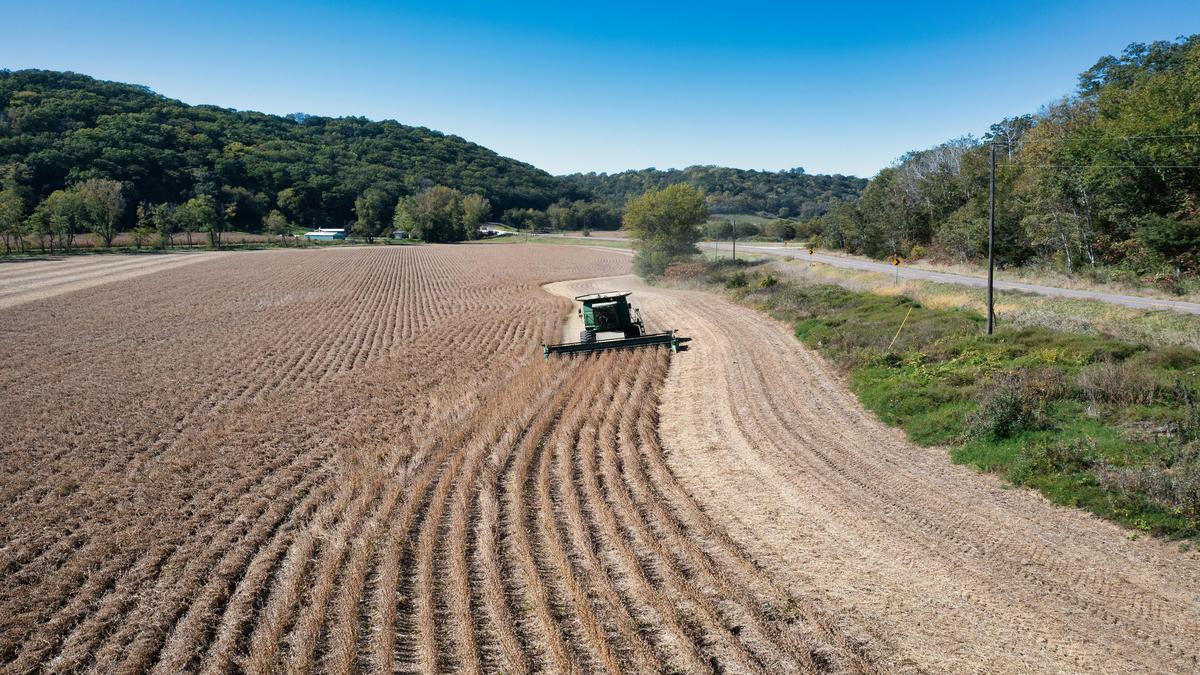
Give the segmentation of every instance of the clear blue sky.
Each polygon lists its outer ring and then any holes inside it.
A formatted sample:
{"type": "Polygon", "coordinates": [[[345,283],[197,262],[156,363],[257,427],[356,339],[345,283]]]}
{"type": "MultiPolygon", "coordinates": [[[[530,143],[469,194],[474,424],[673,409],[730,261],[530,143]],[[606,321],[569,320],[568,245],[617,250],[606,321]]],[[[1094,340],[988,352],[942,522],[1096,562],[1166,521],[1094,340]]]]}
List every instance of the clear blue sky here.
{"type": "Polygon", "coordinates": [[[1078,72],[1128,44],[1200,32],[1200,2],[1143,1],[966,3],[862,2],[781,3],[743,2],[405,2],[218,1],[202,3],[3,1],[0,67],[70,70],[106,79],[142,84],[181,101],[285,114],[291,112],[388,118],[453,133],[555,173],[714,164],[770,170],[802,166],[811,172],[871,175],[906,151],[967,133],[981,134],[995,119],[1031,111],[1073,90],[1078,72]]]}

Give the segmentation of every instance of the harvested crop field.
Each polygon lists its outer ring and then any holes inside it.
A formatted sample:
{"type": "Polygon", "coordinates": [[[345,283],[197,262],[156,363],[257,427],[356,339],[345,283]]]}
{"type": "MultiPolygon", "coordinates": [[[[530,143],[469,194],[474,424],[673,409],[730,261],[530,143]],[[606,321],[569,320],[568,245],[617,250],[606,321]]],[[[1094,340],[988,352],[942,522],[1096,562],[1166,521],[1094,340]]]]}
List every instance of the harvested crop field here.
{"type": "Polygon", "coordinates": [[[78,291],[102,284],[126,280],[183,265],[199,262],[224,254],[209,252],[184,254],[162,254],[127,256],[110,255],[82,256],[66,258],[54,257],[6,260],[0,266],[0,309],[35,301],[74,291],[78,291]]]}
{"type": "Polygon", "coordinates": [[[5,410],[0,515],[0,663],[6,671],[180,672],[433,671],[877,671],[906,666],[869,627],[848,626],[808,596],[798,595],[750,557],[679,481],[665,457],[657,416],[670,361],[665,352],[649,350],[546,363],[539,343],[557,337],[570,303],[540,289],[547,282],[628,271],[628,255],[573,247],[431,246],[239,253],[224,255],[0,308],[0,402],[5,410]]]}
{"type": "Polygon", "coordinates": [[[867,413],[827,363],[793,337],[788,327],[758,312],[703,292],[650,287],[632,276],[557,284],[547,287],[565,296],[613,288],[632,289],[642,309],[662,326],[684,328],[693,339],[687,353],[674,360],[664,388],[659,432],[670,474],[749,557],[789,591],[819,605],[849,633],[864,629],[892,648],[895,660],[934,672],[1198,672],[1200,666],[1200,555],[1186,545],[1143,537],[1078,510],[1054,506],[1032,490],[1008,488],[997,479],[950,463],[945,449],[917,447],[867,413]]]}

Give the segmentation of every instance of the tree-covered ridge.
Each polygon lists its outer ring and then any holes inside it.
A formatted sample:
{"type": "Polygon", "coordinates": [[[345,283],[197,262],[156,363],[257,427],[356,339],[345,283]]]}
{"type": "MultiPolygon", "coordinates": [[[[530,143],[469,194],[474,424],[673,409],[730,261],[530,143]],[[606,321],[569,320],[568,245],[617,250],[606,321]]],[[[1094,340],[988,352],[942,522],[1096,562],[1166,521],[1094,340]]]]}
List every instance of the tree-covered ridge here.
{"type": "Polygon", "coordinates": [[[611,174],[601,173],[580,173],[564,176],[569,182],[618,207],[622,207],[631,199],[652,190],[661,190],[671,185],[686,183],[704,192],[709,210],[715,213],[765,213],[782,217],[810,218],[825,213],[832,203],[856,200],[867,183],[866,179],[840,175],[809,175],[799,168],[776,172],[740,169],[712,166],[694,166],[683,169],[660,170],[652,168],[611,174]]]}
{"type": "MultiPolygon", "coordinates": [[[[229,208],[230,227],[256,230],[272,209],[279,208],[291,221],[307,226],[340,226],[355,221],[355,201],[371,189],[388,195],[391,202],[438,183],[487,198],[498,212],[508,208],[544,208],[557,201],[583,196],[565,182],[530,165],[507,158],[455,136],[389,121],[376,122],[361,118],[332,118],[295,114],[286,117],[207,106],[191,106],[156,94],[145,87],[102,81],[78,74],[38,70],[0,71],[0,167],[8,167],[8,180],[25,186],[30,208],[56,191],[95,178],[123,182],[128,203],[182,203],[205,194],[229,208]]],[[[125,213],[125,226],[133,221],[132,208],[125,213]]]]}
{"type": "Polygon", "coordinates": [[[1080,76],[1077,91],[1034,114],[999,121],[982,139],[967,137],[906,155],[873,178],[856,205],[840,205],[807,226],[827,246],[870,255],[932,256],[960,261],[986,256],[990,144],[997,144],[996,217],[997,249],[1001,264],[1051,264],[1069,273],[1083,269],[1122,269],[1124,274],[1151,275],[1166,286],[1200,272],[1200,39],[1199,35],[1171,41],[1131,45],[1119,56],[1106,56],[1080,76]]]}

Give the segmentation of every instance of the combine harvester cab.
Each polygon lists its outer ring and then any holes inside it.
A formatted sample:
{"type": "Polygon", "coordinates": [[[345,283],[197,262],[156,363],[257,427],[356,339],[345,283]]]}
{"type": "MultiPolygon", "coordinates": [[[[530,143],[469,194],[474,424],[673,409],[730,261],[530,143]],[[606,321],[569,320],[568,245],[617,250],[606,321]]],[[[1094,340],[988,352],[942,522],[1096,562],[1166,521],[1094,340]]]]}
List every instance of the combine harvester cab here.
{"type": "Polygon", "coordinates": [[[546,359],[552,354],[571,354],[609,350],[630,349],[647,346],[662,345],[668,346],[672,352],[677,352],[680,339],[676,337],[674,330],[646,335],[640,312],[629,304],[628,297],[632,291],[615,292],[597,293],[576,296],[575,300],[581,303],[579,311],[584,326],[578,342],[542,345],[546,359]]]}

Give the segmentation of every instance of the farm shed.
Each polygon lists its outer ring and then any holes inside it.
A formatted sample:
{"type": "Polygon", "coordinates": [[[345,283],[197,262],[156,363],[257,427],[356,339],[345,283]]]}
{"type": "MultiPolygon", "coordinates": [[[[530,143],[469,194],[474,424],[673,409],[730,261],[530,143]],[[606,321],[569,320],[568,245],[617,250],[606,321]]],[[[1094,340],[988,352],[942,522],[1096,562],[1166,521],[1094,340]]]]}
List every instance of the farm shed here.
{"type": "Polygon", "coordinates": [[[319,228],[305,233],[304,237],[311,240],[342,240],[346,238],[346,231],[342,228],[319,228]]]}

